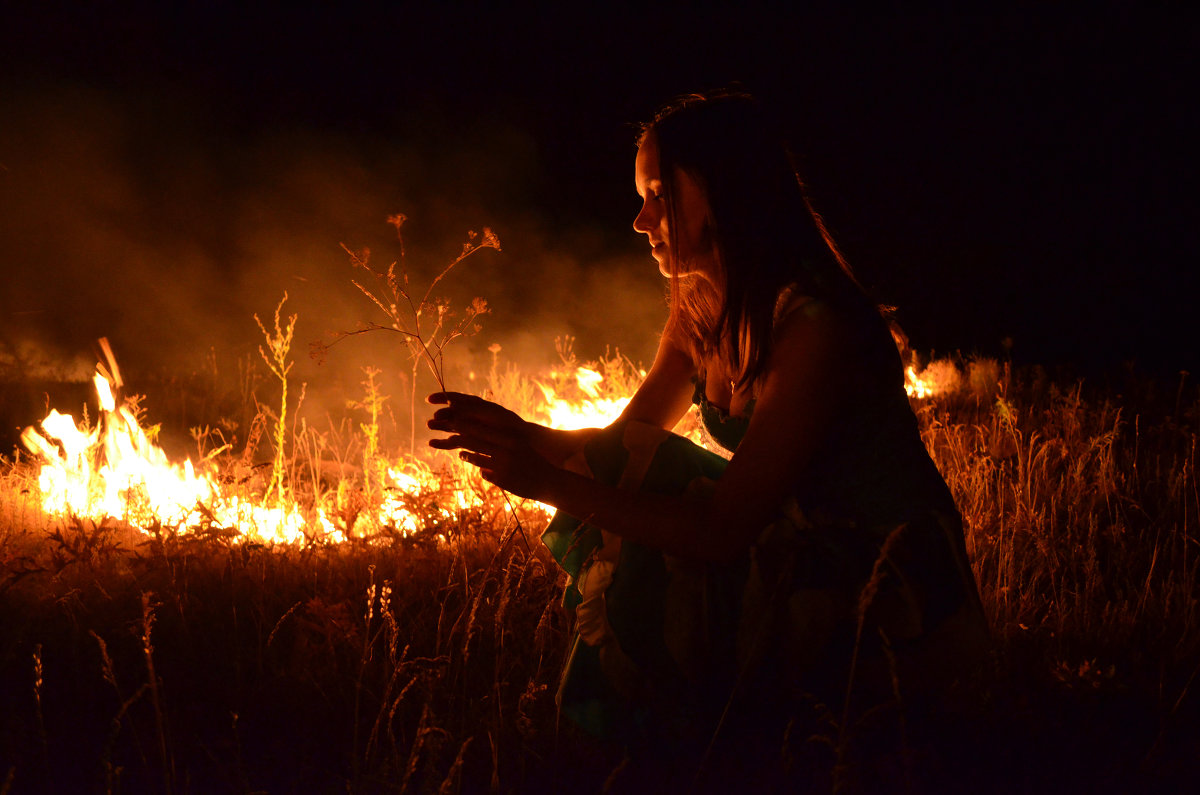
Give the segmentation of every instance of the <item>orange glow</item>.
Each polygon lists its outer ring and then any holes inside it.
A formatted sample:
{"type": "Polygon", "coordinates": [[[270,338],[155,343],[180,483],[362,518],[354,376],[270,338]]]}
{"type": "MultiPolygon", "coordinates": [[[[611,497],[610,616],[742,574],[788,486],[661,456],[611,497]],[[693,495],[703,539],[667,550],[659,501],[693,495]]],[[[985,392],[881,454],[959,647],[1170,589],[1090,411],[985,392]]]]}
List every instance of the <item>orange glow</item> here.
{"type": "Polygon", "coordinates": [[[936,390],[935,385],[931,382],[922,379],[917,373],[913,366],[908,366],[905,371],[905,389],[907,394],[911,397],[915,397],[921,399],[932,396],[936,390]]]}
{"type": "MultiPolygon", "coordinates": [[[[27,427],[21,436],[25,446],[44,460],[38,478],[44,512],[54,516],[72,515],[101,520],[109,516],[145,531],[157,526],[184,528],[206,526],[236,529],[243,538],[264,541],[294,542],[303,540],[308,518],[297,506],[268,507],[222,491],[213,473],[198,473],[189,459],[180,464],[169,461],[165,452],[151,441],[128,406],[116,406],[109,377],[99,371],[93,378],[102,414],[95,428],[78,428],[72,416],[53,409],[41,423],[42,431],[27,427]]],[[[318,515],[318,524],[323,526],[324,515],[318,515]]]]}
{"type": "Polygon", "coordinates": [[[961,388],[962,378],[957,367],[951,360],[937,360],[930,363],[918,373],[915,366],[909,365],[905,371],[905,390],[910,397],[924,399],[951,392],[961,388]]]}
{"type": "MultiPolygon", "coordinates": [[[[511,512],[512,506],[479,480],[473,469],[448,456],[439,458],[439,468],[408,456],[381,466],[370,505],[360,510],[343,509],[344,488],[301,503],[292,498],[265,500],[244,487],[235,494],[233,483],[243,479],[220,475],[213,455],[200,462],[172,462],[139,424],[135,411],[129,405],[118,405],[109,373],[100,367],[93,379],[101,414],[93,427],[77,424],[72,416],[53,410],[35,427],[26,428],[21,438],[25,446],[43,460],[38,476],[42,510],[54,517],[74,516],[99,521],[110,517],[147,533],[164,526],[181,532],[210,527],[234,531],[236,540],[264,543],[341,542],[350,537],[364,538],[418,535],[442,543],[447,539],[436,528],[488,503],[496,510],[511,512]]],[[[519,414],[554,428],[606,427],[619,417],[645,372],[625,364],[616,368],[612,364],[582,367],[525,380],[527,386],[511,407],[519,414]]],[[[920,372],[908,366],[905,387],[910,396],[921,399],[956,389],[959,375],[952,363],[935,362],[920,372]]],[[[691,413],[675,430],[712,450],[691,413]]],[[[520,500],[522,508],[551,513],[552,507],[520,500]]]]}
{"type": "Polygon", "coordinates": [[[601,396],[601,389],[604,379],[600,373],[586,367],[579,367],[575,369],[574,378],[580,397],[572,399],[559,396],[553,387],[539,381],[535,381],[543,396],[545,404],[538,413],[543,422],[553,428],[568,430],[592,427],[605,427],[617,419],[628,403],[632,395],[616,396],[601,396]]]}
{"type": "MultiPolygon", "coordinates": [[[[244,490],[235,494],[213,460],[174,462],[153,442],[130,407],[116,404],[114,380],[100,367],[93,380],[101,412],[94,427],[78,424],[72,416],[53,410],[35,427],[25,428],[21,441],[43,461],[38,474],[42,510],[54,517],[76,516],[99,521],[110,517],[148,533],[160,526],[184,532],[205,526],[235,531],[235,540],[264,543],[341,542],[350,537],[370,537],[383,528],[406,537],[427,531],[430,522],[453,521],[458,514],[483,507],[485,488],[469,474],[474,471],[452,458],[437,471],[426,462],[406,457],[381,469],[381,487],[369,511],[361,511],[342,521],[335,505],[306,507],[292,500],[273,500],[268,504],[244,490]]],[[[629,400],[629,395],[614,394],[616,387],[596,370],[578,366],[567,378],[555,371],[534,382],[533,405],[513,406],[519,413],[556,428],[604,427],[617,418],[629,400]],[[550,384],[561,384],[563,395],[550,384]]],[[[527,502],[525,507],[550,513],[551,507],[527,502]]],[[[337,502],[336,495],[327,495],[325,502],[337,502]]],[[[499,510],[513,510],[506,501],[499,510]]]]}

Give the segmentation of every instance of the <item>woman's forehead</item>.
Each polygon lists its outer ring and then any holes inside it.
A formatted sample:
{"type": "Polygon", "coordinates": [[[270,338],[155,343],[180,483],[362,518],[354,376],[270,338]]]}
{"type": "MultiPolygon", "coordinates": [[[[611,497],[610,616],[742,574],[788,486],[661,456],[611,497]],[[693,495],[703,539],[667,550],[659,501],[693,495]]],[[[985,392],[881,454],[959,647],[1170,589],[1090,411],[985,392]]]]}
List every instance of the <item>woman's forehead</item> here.
{"type": "Polygon", "coordinates": [[[648,135],[643,138],[635,159],[635,183],[640,186],[655,181],[660,181],[661,177],[657,145],[652,136],[648,135]]]}

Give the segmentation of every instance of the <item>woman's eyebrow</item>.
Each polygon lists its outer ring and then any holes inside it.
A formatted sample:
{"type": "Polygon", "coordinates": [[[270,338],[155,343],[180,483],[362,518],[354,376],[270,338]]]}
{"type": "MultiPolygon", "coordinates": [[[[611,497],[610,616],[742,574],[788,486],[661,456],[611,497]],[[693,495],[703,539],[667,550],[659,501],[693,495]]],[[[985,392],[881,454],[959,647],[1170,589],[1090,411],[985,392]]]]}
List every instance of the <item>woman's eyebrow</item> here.
{"type": "Polygon", "coordinates": [[[644,180],[635,179],[635,189],[639,195],[643,195],[645,191],[654,191],[662,188],[662,181],[657,178],[652,178],[644,180]]]}

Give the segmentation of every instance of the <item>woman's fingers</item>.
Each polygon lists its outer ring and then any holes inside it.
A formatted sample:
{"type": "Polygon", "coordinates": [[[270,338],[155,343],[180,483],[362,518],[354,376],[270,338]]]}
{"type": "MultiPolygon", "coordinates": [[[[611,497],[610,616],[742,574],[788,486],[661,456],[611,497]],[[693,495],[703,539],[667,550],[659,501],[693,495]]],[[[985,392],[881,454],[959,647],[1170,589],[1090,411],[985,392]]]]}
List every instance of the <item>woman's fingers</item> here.
{"type": "Polygon", "coordinates": [[[496,404],[471,396],[464,396],[470,400],[460,400],[457,393],[435,393],[430,400],[441,400],[443,395],[449,395],[446,406],[437,410],[427,422],[428,429],[479,439],[497,444],[511,444],[527,440],[528,434],[527,424],[514,413],[496,404]]]}
{"type": "Polygon", "coordinates": [[[460,402],[465,402],[471,400],[481,400],[475,396],[465,393],[450,391],[443,391],[430,394],[427,398],[427,402],[434,404],[440,404],[460,402]]]}
{"type": "Polygon", "coordinates": [[[456,428],[455,419],[455,415],[453,411],[449,409],[441,409],[435,413],[431,419],[427,421],[427,427],[433,430],[442,431],[452,431],[456,428]]]}
{"type": "Polygon", "coordinates": [[[430,441],[429,445],[434,448],[444,450],[459,450],[458,457],[463,461],[488,471],[494,466],[494,460],[492,456],[470,448],[474,446],[470,444],[460,436],[453,436],[445,439],[435,439],[430,441]]]}
{"type": "Polygon", "coordinates": [[[429,446],[435,449],[457,452],[459,459],[478,468],[484,479],[519,496],[535,497],[541,493],[545,480],[545,470],[551,465],[530,444],[529,425],[512,412],[486,400],[454,393],[436,393],[428,398],[431,403],[443,405],[427,423],[429,428],[448,433],[447,437],[429,440],[429,446]]]}
{"type": "Polygon", "coordinates": [[[489,457],[510,456],[516,446],[508,439],[495,440],[484,438],[476,435],[457,434],[441,439],[431,439],[429,445],[436,449],[449,450],[460,449],[483,454],[489,457]]]}
{"type": "Polygon", "coordinates": [[[486,413],[491,412],[512,413],[498,404],[475,395],[457,392],[435,392],[426,397],[428,403],[435,405],[446,405],[452,409],[461,411],[486,413]]]}
{"type": "Polygon", "coordinates": [[[426,424],[431,430],[453,434],[457,438],[474,440],[495,445],[511,446],[519,444],[525,441],[525,436],[519,428],[499,427],[466,419],[456,418],[431,420],[426,424]]]}
{"type": "Polygon", "coordinates": [[[429,404],[441,406],[426,423],[431,430],[451,434],[445,438],[429,440],[430,447],[441,450],[459,450],[459,459],[480,468],[486,480],[500,485],[514,483],[513,475],[529,470],[542,461],[530,461],[529,456],[533,453],[529,443],[529,425],[516,414],[500,405],[477,396],[455,392],[437,392],[426,397],[429,404]]]}
{"type": "Polygon", "coordinates": [[[437,411],[434,416],[457,416],[472,417],[497,424],[513,424],[521,422],[518,415],[498,404],[477,396],[458,392],[438,392],[427,396],[427,402],[434,405],[445,405],[446,407],[437,411]]]}
{"type": "Polygon", "coordinates": [[[459,455],[460,459],[479,468],[486,473],[491,471],[492,460],[486,456],[468,451],[462,451],[459,455]]]}

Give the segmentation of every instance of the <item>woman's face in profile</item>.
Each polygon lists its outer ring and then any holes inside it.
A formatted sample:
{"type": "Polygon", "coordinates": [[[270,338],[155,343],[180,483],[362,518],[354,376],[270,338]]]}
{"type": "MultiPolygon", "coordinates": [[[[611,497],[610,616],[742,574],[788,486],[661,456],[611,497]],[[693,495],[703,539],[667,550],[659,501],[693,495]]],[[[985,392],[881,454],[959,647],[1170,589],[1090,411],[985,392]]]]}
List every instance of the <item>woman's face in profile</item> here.
{"type": "Polygon", "coordinates": [[[665,187],[660,169],[658,147],[653,132],[646,134],[638,151],[635,163],[635,186],[644,203],[633,223],[635,231],[646,234],[652,249],[652,255],[658,263],[660,272],[667,277],[672,276],[672,267],[677,276],[697,274],[708,278],[712,272],[713,260],[712,246],[706,231],[709,212],[708,204],[703,190],[694,178],[681,169],[676,169],[672,195],[677,223],[676,240],[677,251],[670,251],[671,236],[669,226],[670,214],[665,195],[665,187]]]}

